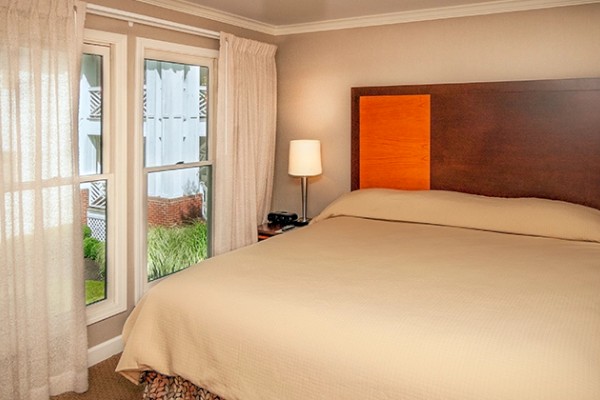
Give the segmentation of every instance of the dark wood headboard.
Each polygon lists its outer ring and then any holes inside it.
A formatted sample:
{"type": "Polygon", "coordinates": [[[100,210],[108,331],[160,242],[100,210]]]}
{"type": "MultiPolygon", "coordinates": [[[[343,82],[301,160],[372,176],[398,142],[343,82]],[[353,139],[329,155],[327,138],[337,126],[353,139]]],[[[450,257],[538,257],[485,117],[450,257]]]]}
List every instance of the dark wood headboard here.
{"type": "Polygon", "coordinates": [[[370,187],[387,187],[407,189],[440,189],[503,197],[537,197],[567,201],[600,209],[600,78],[580,79],[376,87],[352,88],[352,190],[370,187]]]}

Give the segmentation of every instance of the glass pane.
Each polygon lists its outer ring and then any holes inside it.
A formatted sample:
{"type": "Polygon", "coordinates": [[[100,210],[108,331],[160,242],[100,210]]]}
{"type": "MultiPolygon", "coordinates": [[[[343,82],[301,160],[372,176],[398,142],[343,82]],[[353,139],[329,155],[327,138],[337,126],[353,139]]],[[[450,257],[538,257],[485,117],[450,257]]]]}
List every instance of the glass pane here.
{"type": "Polygon", "coordinates": [[[106,286],[107,286],[106,261],[107,219],[107,203],[106,180],[97,180],[99,181],[88,182],[80,184],[81,204],[81,219],[83,227],[83,250],[85,274],[86,300],[87,305],[106,299],[107,295],[106,286]]]}
{"type": "Polygon", "coordinates": [[[210,166],[148,173],[148,199],[147,210],[148,220],[147,241],[148,281],[152,281],[183,269],[208,257],[208,219],[210,180],[210,166]]]}
{"type": "Polygon", "coordinates": [[[144,114],[143,125],[145,166],[150,167],[172,165],[180,163],[195,162],[207,160],[207,154],[208,78],[208,67],[152,60],[145,60],[144,101],[143,108],[144,114]]]}
{"type": "Polygon", "coordinates": [[[102,173],[102,56],[91,54],[84,54],[82,58],[80,85],[79,108],[79,163],[80,175],[89,175],[102,173]]]}

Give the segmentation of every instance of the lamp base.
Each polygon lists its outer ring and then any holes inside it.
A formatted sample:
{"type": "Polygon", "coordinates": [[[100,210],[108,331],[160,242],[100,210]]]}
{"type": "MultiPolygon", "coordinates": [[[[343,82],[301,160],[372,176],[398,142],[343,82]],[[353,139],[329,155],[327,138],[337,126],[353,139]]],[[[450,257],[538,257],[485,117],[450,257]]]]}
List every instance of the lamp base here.
{"type": "Polygon", "coordinates": [[[303,226],[308,225],[311,219],[309,218],[305,219],[299,219],[295,221],[294,220],[294,225],[297,226],[303,226]]]}

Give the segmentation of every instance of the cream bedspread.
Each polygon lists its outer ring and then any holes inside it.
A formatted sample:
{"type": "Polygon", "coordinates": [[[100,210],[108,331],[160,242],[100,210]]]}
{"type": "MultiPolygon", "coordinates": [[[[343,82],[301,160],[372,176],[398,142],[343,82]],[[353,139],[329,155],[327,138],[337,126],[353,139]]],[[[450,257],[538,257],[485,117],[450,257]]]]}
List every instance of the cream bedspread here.
{"type": "Polygon", "coordinates": [[[314,224],[204,262],[165,280],[144,296],[128,320],[124,330],[125,349],[117,369],[136,382],[140,370],[154,369],[164,374],[180,376],[229,400],[383,399],[450,400],[600,400],[600,243],[501,233],[456,227],[382,220],[371,217],[332,216],[314,224]]]}

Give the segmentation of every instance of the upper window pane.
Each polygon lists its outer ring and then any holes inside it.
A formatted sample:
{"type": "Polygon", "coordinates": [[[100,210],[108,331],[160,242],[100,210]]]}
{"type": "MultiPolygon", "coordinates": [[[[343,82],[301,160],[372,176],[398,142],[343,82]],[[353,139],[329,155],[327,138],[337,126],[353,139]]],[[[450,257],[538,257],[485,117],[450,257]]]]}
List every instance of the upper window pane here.
{"type": "Polygon", "coordinates": [[[99,174],[103,172],[102,163],[102,76],[102,68],[103,56],[94,54],[84,54],[82,58],[80,84],[79,111],[79,165],[80,175],[88,175],[99,174]]]}
{"type": "Polygon", "coordinates": [[[166,166],[181,163],[195,162],[207,160],[208,151],[207,146],[207,97],[208,67],[153,60],[145,60],[143,113],[144,157],[146,167],[166,166]]]}

